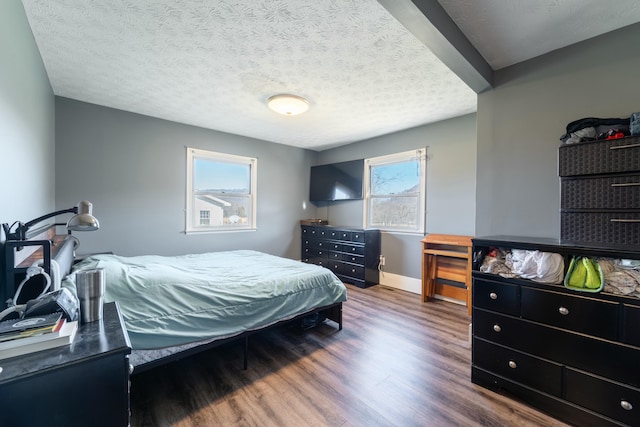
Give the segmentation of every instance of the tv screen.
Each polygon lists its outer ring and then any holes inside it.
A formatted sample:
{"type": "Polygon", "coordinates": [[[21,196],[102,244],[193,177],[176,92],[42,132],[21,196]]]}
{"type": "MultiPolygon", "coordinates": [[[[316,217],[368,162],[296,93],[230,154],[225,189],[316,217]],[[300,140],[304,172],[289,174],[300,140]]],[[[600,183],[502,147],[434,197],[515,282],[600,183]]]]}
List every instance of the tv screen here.
{"type": "Polygon", "coordinates": [[[311,166],[310,183],[310,201],[318,201],[354,200],[363,198],[363,185],[364,159],[350,161],[316,166],[311,166]]]}

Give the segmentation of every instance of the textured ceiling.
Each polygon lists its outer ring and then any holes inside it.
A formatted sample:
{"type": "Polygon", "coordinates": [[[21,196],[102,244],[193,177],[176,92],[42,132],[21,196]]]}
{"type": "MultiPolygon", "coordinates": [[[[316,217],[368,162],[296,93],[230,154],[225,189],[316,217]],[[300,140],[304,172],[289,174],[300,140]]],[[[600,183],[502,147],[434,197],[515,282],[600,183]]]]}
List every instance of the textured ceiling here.
{"type": "MultiPolygon", "coordinates": [[[[197,126],[315,150],[325,149],[476,111],[476,94],[435,56],[424,41],[419,41],[376,0],[22,0],[55,95],[197,126]],[[307,114],[291,117],[279,116],[266,108],[266,99],[277,93],[293,93],[307,98],[312,106],[307,114]]],[[[595,0],[438,0],[461,30],[494,70],[637,21],[639,6],[637,0],[616,0],[614,12],[605,8],[611,3],[595,0]]],[[[414,6],[409,0],[394,0],[400,3],[414,6]]],[[[438,7],[436,0],[422,0],[438,7]]]]}
{"type": "Polygon", "coordinates": [[[476,95],[398,22],[375,0],[336,1],[290,0],[92,0],[22,0],[55,94],[61,96],[179,122],[296,146],[318,150],[472,112],[476,110],[476,95]],[[266,99],[277,93],[293,93],[307,98],[311,105],[309,112],[295,117],[278,116],[266,107],[266,99]]]}

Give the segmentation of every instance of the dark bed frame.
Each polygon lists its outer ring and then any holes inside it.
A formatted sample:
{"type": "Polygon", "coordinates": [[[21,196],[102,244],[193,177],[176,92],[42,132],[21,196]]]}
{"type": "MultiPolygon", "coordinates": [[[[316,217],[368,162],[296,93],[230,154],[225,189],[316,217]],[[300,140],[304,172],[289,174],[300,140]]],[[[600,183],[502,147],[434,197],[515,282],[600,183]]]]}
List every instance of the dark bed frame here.
{"type": "Polygon", "coordinates": [[[332,305],[321,307],[299,314],[292,318],[282,320],[268,326],[261,328],[243,332],[235,336],[222,339],[206,340],[202,344],[183,350],[177,352],[168,356],[162,357],[139,365],[133,366],[132,374],[137,374],[159,366],[179,360],[184,358],[225,344],[242,340],[244,341],[243,352],[243,368],[245,371],[248,367],[249,337],[260,332],[276,328],[282,325],[300,320],[316,313],[321,313],[325,315],[327,319],[334,321],[338,324],[338,331],[342,330],[342,301],[332,305]]]}
{"type": "MultiPolygon", "coordinates": [[[[0,289],[0,296],[4,291],[6,295],[5,299],[13,295],[16,290],[18,280],[26,270],[26,265],[40,259],[44,260],[44,268],[47,273],[51,272],[50,260],[53,259],[63,264],[61,270],[67,273],[70,269],[73,259],[69,260],[68,255],[59,259],[58,255],[65,251],[60,250],[65,246],[75,244],[65,236],[54,236],[52,232],[47,237],[37,240],[17,242],[5,242],[5,273],[6,285],[4,289],[0,289]],[[40,246],[41,250],[28,257],[28,261],[16,266],[14,256],[14,249],[21,246],[40,246]]],[[[228,338],[204,340],[201,343],[160,358],[154,359],[132,367],[132,373],[136,374],[213,348],[224,344],[240,340],[244,340],[243,361],[243,369],[247,369],[248,361],[249,337],[256,333],[275,328],[287,323],[298,321],[308,316],[318,313],[324,314],[326,318],[338,323],[338,331],[342,330],[342,301],[331,305],[320,307],[298,314],[291,318],[285,319],[261,328],[246,331],[228,338]]]]}

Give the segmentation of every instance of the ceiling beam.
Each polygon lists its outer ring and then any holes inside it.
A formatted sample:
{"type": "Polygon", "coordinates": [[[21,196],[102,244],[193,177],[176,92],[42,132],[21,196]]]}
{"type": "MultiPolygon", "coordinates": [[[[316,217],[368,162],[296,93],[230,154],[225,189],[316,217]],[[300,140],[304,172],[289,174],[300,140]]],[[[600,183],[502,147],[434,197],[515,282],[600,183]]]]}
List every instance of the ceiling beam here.
{"type": "Polygon", "coordinates": [[[492,88],[494,71],[444,10],[437,0],[377,0],[381,5],[398,21],[429,49],[448,67],[476,93],[480,93],[488,89],[492,88]]]}

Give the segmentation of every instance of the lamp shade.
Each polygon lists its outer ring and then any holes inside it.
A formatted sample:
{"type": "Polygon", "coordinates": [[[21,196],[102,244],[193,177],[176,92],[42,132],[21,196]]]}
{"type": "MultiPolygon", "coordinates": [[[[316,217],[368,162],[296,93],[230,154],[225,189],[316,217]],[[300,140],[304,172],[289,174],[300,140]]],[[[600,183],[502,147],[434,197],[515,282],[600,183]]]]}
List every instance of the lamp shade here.
{"type": "Polygon", "coordinates": [[[267,101],[268,107],[273,111],[280,114],[289,116],[301,114],[309,110],[309,101],[299,96],[287,94],[278,94],[270,97],[267,101]]]}
{"type": "Polygon", "coordinates": [[[86,201],[82,201],[77,204],[78,213],[69,219],[66,226],[68,230],[77,231],[91,231],[99,229],[99,222],[92,214],[92,203],[86,201]]]}

